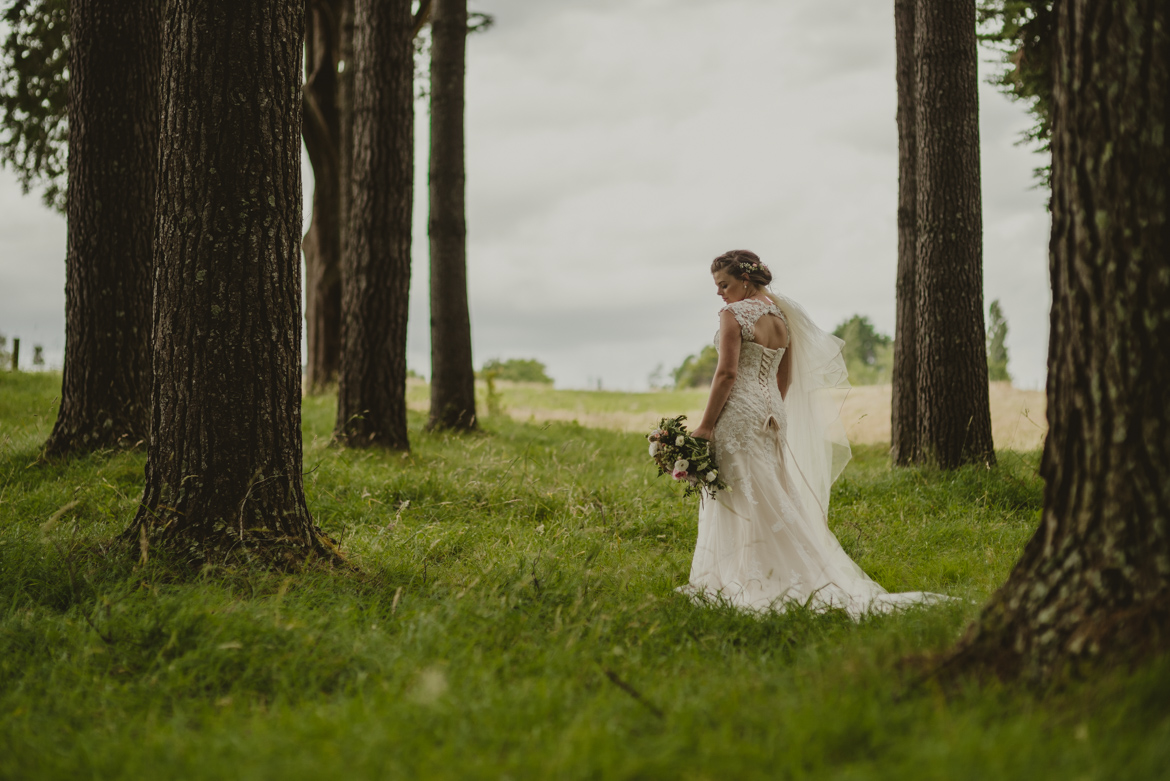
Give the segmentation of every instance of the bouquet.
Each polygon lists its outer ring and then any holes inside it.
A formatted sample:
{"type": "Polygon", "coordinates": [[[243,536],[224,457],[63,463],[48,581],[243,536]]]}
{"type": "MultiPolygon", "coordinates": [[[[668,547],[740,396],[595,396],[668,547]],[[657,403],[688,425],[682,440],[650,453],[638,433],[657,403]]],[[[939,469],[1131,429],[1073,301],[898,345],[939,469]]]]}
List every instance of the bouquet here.
{"type": "Polygon", "coordinates": [[[684,495],[688,496],[702,491],[713,498],[719,490],[731,491],[721,478],[708,441],[691,436],[683,422],[687,416],[681,415],[674,418],[663,418],[657,428],[648,435],[650,455],[658,466],[659,474],[670,474],[675,480],[686,483],[684,495]]]}

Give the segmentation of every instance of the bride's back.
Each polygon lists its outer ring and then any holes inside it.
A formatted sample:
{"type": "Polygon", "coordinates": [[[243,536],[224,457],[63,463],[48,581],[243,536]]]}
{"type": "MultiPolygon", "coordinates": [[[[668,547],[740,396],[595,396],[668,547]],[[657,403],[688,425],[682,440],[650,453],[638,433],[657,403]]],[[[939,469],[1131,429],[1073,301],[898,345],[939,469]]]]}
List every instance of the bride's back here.
{"type": "Polygon", "coordinates": [[[773,313],[768,313],[756,319],[753,332],[753,341],[762,346],[773,350],[788,346],[789,338],[787,330],[781,317],[773,313]]]}

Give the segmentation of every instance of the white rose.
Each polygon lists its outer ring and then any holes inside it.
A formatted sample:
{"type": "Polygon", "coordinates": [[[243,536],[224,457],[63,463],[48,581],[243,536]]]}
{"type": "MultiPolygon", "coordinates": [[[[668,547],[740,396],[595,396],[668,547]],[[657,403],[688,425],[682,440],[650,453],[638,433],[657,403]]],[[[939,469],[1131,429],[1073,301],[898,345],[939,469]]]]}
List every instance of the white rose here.
{"type": "Polygon", "coordinates": [[[683,435],[678,435],[675,442],[676,446],[681,446],[685,443],[685,439],[683,435]]]}
{"type": "Polygon", "coordinates": [[[649,446],[649,456],[655,456],[659,448],[659,442],[651,442],[649,446]]]}
{"type": "Polygon", "coordinates": [[[680,459],[675,462],[674,466],[673,471],[678,472],[686,472],[689,467],[689,462],[685,459],[680,459]]]}
{"type": "Polygon", "coordinates": [[[706,482],[712,482],[716,479],[717,475],[717,471],[714,470],[707,473],[706,478],[706,482]]]}

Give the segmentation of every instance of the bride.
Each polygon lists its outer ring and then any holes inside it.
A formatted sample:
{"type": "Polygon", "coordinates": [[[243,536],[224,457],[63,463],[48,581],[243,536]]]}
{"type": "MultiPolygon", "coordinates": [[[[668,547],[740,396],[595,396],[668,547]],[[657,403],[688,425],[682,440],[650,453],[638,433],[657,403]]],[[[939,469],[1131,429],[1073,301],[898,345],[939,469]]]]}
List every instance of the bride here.
{"type": "Polygon", "coordinates": [[[754,252],[736,249],[717,257],[710,268],[724,306],[720,311],[719,360],[705,412],[694,436],[710,440],[722,478],[733,489],[702,501],[699,512],[698,537],[688,584],[679,590],[697,597],[718,599],[751,611],[781,610],[793,602],[819,609],[843,608],[855,619],[868,612],[943,598],[926,592],[888,593],[852,561],[826,525],[830,488],[852,455],[831,390],[849,388],[842,352],[844,342],[818,328],[799,304],[765,290],[773,275],[754,252]]]}

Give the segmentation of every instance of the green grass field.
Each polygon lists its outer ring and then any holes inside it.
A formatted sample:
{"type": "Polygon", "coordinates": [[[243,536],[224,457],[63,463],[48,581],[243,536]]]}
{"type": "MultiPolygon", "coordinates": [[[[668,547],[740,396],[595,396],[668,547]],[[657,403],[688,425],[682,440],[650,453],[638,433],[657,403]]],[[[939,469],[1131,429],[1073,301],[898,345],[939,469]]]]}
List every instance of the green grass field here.
{"type": "MultiPolygon", "coordinates": [[[[672,591],[686,580],[695,532],[696,504],[653,473],[641,436],[563,423],[528,424],[491,416],[475,436],[427,435],[412,412],[412,454],[349,451],[330,445],[333,399],[308,397],[304,410],[306,489],[311,511],[357,566],[355,571],[310,570],[296,575],[213,568],[187,577],[155,560],[142,566],[111,543],[132,517],[142,484],[143,452],[102,453],[64,463],[41,463],[37,453],[52,424],[59,375],[0,374],[0,778],[383,779],[393,778],[590,779],[1158,779],[1170,773],[1170,659],[1133,670],[1107,670],[1046,693],[972,682],[948,691],[918,681],[914,658],[946,649],[1009,570],[1037,521],[1042,496],[1035,453],[1004,453],[996,470],[889,470],[882,447],[863,447],[835,489],[831,521],[847,551],[888,590],[936,590],[964,598],[956,603],[853,623],[841,615],[793,611],[761,618],[691,604],[672,591]]],[[[607,393],[601,404],[636,404],[607,393]]]]}

